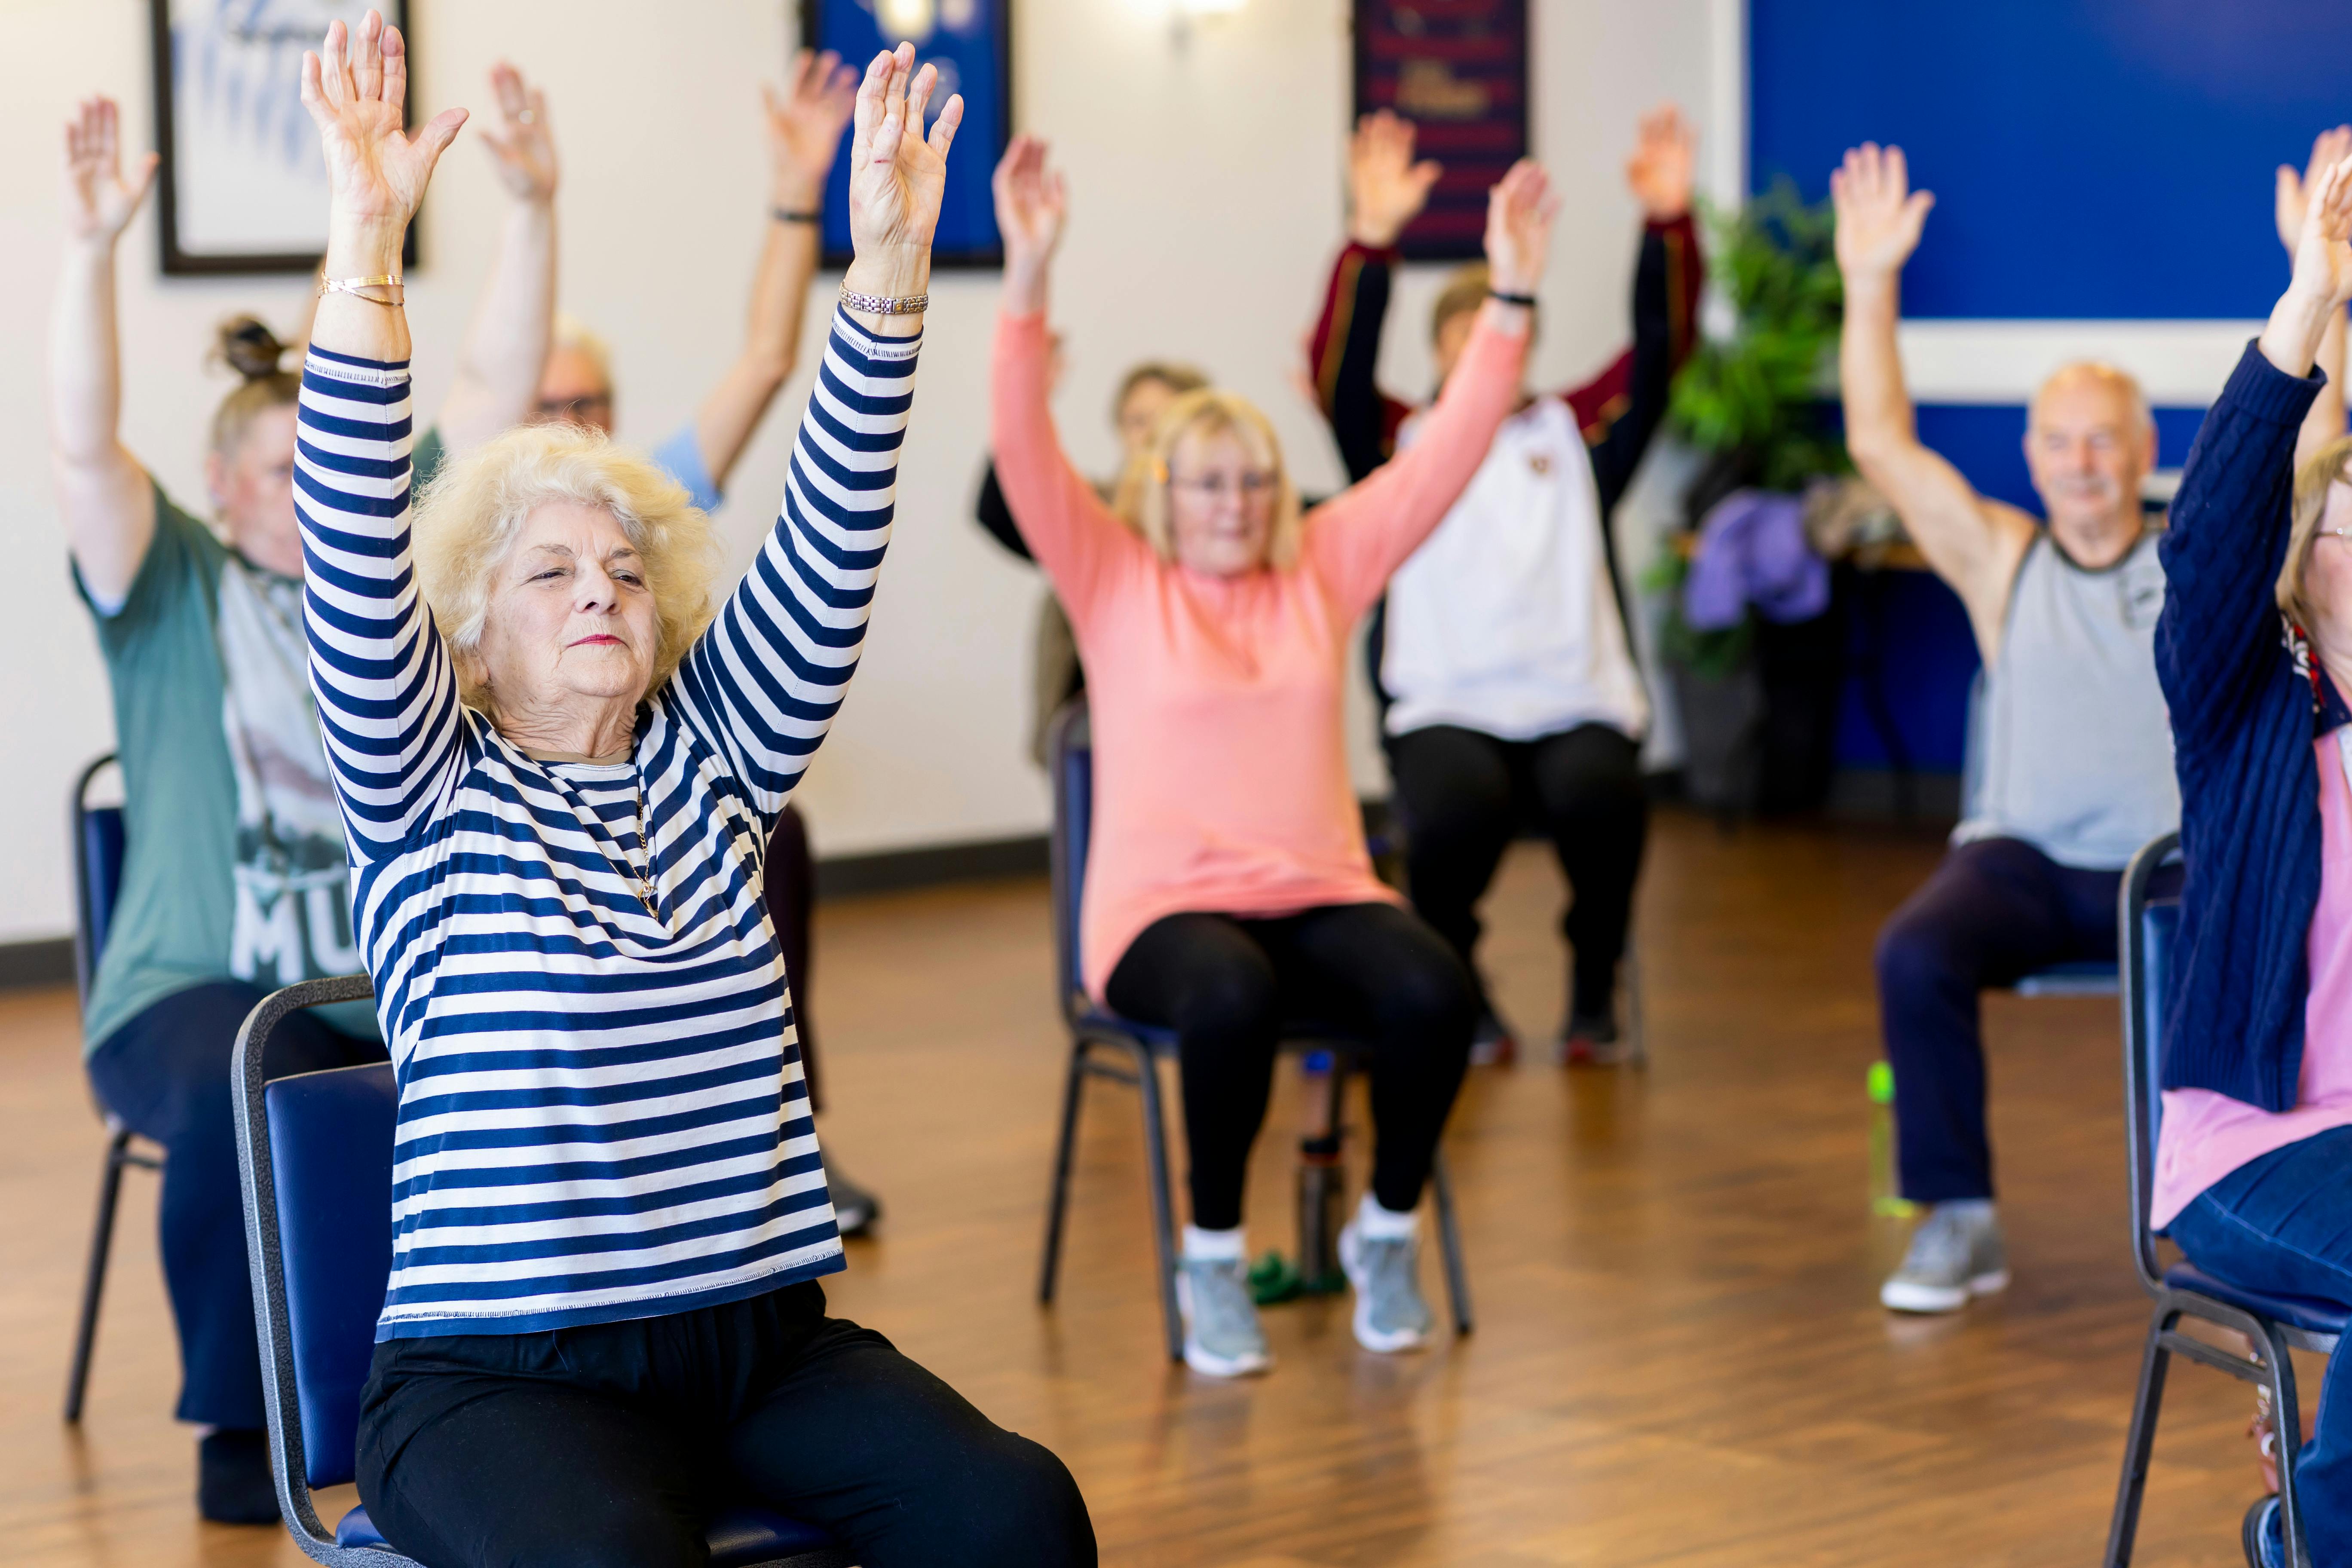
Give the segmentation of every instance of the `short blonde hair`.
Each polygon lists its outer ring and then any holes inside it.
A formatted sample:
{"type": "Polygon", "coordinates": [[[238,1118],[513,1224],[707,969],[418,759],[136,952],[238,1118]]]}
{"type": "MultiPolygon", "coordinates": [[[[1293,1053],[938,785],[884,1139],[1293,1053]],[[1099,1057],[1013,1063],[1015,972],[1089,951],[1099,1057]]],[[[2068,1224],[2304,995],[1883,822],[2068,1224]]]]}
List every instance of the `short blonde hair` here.
{"type": "Polygon", "coordinates": [[[1175,552],[1169,494],[1171,459],[1177,447],[1189,437],[1231,434],[1249,451],[1253,459],[1276,474],[1276,510],[1267,543],[1266,563],[1279,571],[1296,563],[1304,532],[1301,504],[1283,460],[1279,442],[1270,420],[1250,401],[1228,391],[1205,387],[1183,394],[1160,415],[1148,447],[1128,465],[1114,497],[1114,510],[1141,534],[1163,561],[1174,562],[1175,552]]]}
{"type": "Polygon", "coordinates": [[[589,361],[609,393],[614,384],[611,350],[607,342],[583,321],[570,312],[559,310],[552,319],[550,348],[578,353],[589,361]]]}
{"type": "Polygon", "coordinates": [[[419,587],[457,668],[461,700],[497,719],[495,700],[468,673],[480,645],[497,577],[534,511],[550,502],[569,501],[607,511],[640,554],[660,631],[646,696],[662,687],[716,611],[710,600],[720,557],[710,519],[694,506],[686,489],[656,466],[615,445],[603,434],[576,425],[560,423],[516,427],[449,463],[425,489],[415,511],[413,537],[419,587]]]}
{"type": "Polygon", "coordinates": [[[1478,310],[1491,291],[1491,275],[1486,265],[1482,262],[1465,266],[1450,275],[1433,305],[1430,326],[1431,342],[1433,345],[1442,335],[1447,322],[1457,315],[1478,310]]]}
{"type": "Polygon", "coordinates": [[[2275,596],[2280,608],[2307,628],[2313,619],[2303,592],[2304,577],[2330,490],[2338,482],[2352,483],[2346,468],[2352,463],[2352,436],[2342,436],[2326,443],[2298,467],[2293,485],[2291,509],[2292,524],[2287,551],[2276,583],[2275,596]]]}

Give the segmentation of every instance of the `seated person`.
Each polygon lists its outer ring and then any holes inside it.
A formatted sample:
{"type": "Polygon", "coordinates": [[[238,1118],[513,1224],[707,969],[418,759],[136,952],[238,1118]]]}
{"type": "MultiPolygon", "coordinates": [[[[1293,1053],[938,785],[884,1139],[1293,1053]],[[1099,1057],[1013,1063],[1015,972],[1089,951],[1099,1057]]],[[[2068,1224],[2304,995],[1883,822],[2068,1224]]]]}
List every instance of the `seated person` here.
{"type": "MultiPolygon", "coordinates": [[[[163,1147],[159,1243],[184,1367],[177,1417],[200,1426],[198,1506],[207,1520],[274,1524],[279,1513],[269,1466],[231,1106],[234,1038],[250,1009],[278,985],[361,969],[347,904],[349,873],[303,657],[299,612],[302,564],[292,489],[299,374],[282,364],[283,344],[260,321],[241,316],[222,326],[219,355],[240,379],[212,417],[206,474],[214,521],[206,524],[173,501],[119,438],[121,384],[114,283],[116,245],[152,180],[152,155],[124,176],[116,105],[103,97],[86,101],[67,129],[67,234],[48,359],[53,474],[78,589],[90,607],[110,679],[125,795],[126,856],[118,906],[86,1005],[87,1067],[97,1097],[121,1122],[163,1147]]],[[[552,163],[535,157],[543,128],[516,117],[525,103],[520,79],[503,65],[496,75],[509,134],[490,145],[515,201],[486,294],[529,300],[531,256],[551,223],[552,163]]],[[[297,1018],[273,1040],[270,1071],[283,1074],[383,1058],[373,1016],[364,1006],[297,1018]]],[[[478,317],[440,417],[453,445],[468,447],[523,416],[531,383],[484,381],[478,317]]]]}
{"type": "MultiPolygon", "coordinates": [[[[1366,1349],[1393,1352],[1424,1343],[1433,1321],[1416,1282],[1415,1211],[1467,1058],[1475,996],[1457,957],[1374,876],[1344,758],[1341,682],[1350,633],[1397,565],[1438,525],[1476,468],[1516,396],[1530,320],[1525,307],[1487,303],[1422,441],[1377,475],[1303,515],[1265,417],[1236,395],[1203,389],[1176,400],[1108,508],[1064,455],[1049,412],[1048,271],[1066,209],[1062,177],[1046,175],[1044,143],[1017,137],[996,173],[996,205],[1007,262],[993,371],[992,445],[1013,519],[1070,616],[1091,691],[1097,801],[1081,917],[1087,993],[1124,1016],[1178,1033],[1192,1205],[1177,1282],[1189,1364],[1208,1375],[1238,1376],[1271,1364],[1247,1283],[1242,1208],[1247,1152],[1265,1118],[1283,1018],[1304,1007],[1366,1038],[1377,1145],[1371,1186],[1339,1246],[1356,1295],[1354,1333],[1366,1349]]],[[[1486,242],[1499,291],[1524,294],[1540,276],[1555,202],[1539,168],[1520,163],[1492,194],[1486,242]]]]}
{"type": "Polygon", "coordinates": [[[792,1031],[789,990],[758,885],[767,835],[838,708],[856,663],[888,534],[946,156],[962,111],[950,98],[927,140],[922,119],[938,77],[908,47],[876,57],[858,92],[850,212],[856,250],[827,347],[825,387],[809,400],[780,517],[740,586],[713,605],[716,537],[682,487],[594,432],[566,425],[512,430],[446,470],[411,531],[408,334],[397,295],[373,289],[464,111],[404,132],[404,46],[371,11],[348,52],[341,23],[304,63],[303,97],[325,142],[331,190],[328,279],[356,281],[321,302],[302,393],[301,542],[318,565],[304,611],[312,679],[337,740],[330,759],[354,860],[353,915],[398,1076],[402,1165],[392,1269],[357,1435],[359,1491],[388,1542],[436,1568],[500,1563],[700,1565],[708,1514],[723,1500],[753,1501],[829,1531],[864,1568],[1094,1563],[1086,1506],[1058,1459],[989,1420],[874,1332],[826,1316],[819,1278],[844,1266],[792,1031]]]}
{"type": "MultiPolygon", "coordinates": [[[[2342,370],[2343,310],[2352,282],[2352,157],[2315,169],[2290,284],[2206,418],[2189,458],[2160,551],[2168,587],[2155,652],[2177,745],[2185,875],[2161,1065],[2162,1116],[2152,1176],[2150,1216],[2201,1270],[2248,1290],[2311,1298],[2352,1310],[2352,439],[2344,438],[2341,380],[2313,374],[2315,360],[2342,370]]],[[[2295,1495],[2311,1563],[2352,1562],[2352,1384],[2337,1350],[2319,1394],[2315,1434],[2294,1468],[2295,1495]]],[[[2277,1499],[2263,1498],[2247,1513],[2242,1539],[2249,1563],[2274,1568],[2284,1561],[2277,1499]]]]}
{"type": "MultiPolygon", "coordinates": [[[[1034,709],[1030,750],[1034,761],[1045,766],[1047,731],[1055,712],[1085,689],[1084,675],[1066,615],[1049,589],[1041,604],[1034,635],[1034,709]]],[[[1112,405],[1113,422],[1122,447],[1122,468],[1148,447],[1159,416],[1177,397],[1209,385],[1207,376],[1191,365],[1149,360],[1131,367],[1121,380],[1112,405]]],[[[985,468],[975,508],[976,521],[1005,549],[1025,561],[1032,557],[1013,520],[992,459],[985,468]]],[[[1116,492],[1117,477],[1095,487],[1106,501],[1116,492]]],[[[1058,380],[1060,339],[1054,335],[1055,377],[1058,380]]]]}
{"type": "Polygon", "coordinates": [[[1858,469],[1889,500],[1928,563],[1964,604],[1985,668],[1981,782],[1940,868],[1885,924],[1875,952],[1885,1056],[1895,1073],[1901,1190],[1927,1211],[1880,1298],[1889,1310],[1949,1312],[2009,1283],[2005,1245],[1994,1207],[1979,993],[2062,961],[2114,960],[2119,874],[2137,847],[2179,820],[2169,735],[2152,647],[2165,592],[2155,532],[2146,528],[2138,489],[2156,459],[2153,419],[2136,383],[2111,366],[2076,363],[2054,372],[2032,401],[2023,450],[2048,521],[1978,494],[1950,463],[1918,442],[1897,350],[1898,276],[1918,240],[1932,196],[1909,193],[1901,150],[1862,146],[1832,177],[1836,256],[1845,284],[1841,368],[1848,447],[1858,469]]]}
{"type": "MultiPolygon", "coordinates": [[[[1530,810],[1550,838],[1572,893],[1561,927],[1574,955],[1558,1055],[1597,1063],[1620,1059],[1615,990],[1646,833],[1648,803],[1638,763],[1649,706],[1633,655],[1609,521],[1664,412],[1673,374],[1691,347],[1703,268],[1690,213],[1693,138],[1672,107],[1643,119],[1627,177],[1646,215],[1633,290],[1634,345],[1591,383],[1566,394],[1524,396],[1449,517],[1391,579],[1370,646],[1397,805],[1405,824],[1407,880],[1415,910],[1447,940],[1475,977],[1476,906],[1530,810]]],[[[1423,206],[1439,166],[1413,161],[1413,127],[1383,110],[1361,121],[1350,146],[1351,227],[1310,343],[1317,392],[1352,479],[1361,479],[1417,437],[1425,416],[1381,393],[1373,378],[1400,233],[1423,206]]],[[[1431,323],[1440,383],[1453,371],[1489,285],[1484,268],[1458,272],[1437,299],[1431,323]]],[[[1481,1020],[1473,1061],[1509,1061],[1516,1047],[1482,987],[1481,1020]]]]}

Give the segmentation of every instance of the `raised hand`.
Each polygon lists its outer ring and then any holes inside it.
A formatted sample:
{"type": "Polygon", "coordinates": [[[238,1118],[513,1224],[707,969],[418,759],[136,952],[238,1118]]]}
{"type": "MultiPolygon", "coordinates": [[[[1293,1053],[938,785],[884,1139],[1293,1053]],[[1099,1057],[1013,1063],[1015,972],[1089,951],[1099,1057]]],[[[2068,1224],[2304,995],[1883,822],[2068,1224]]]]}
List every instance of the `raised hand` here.
{"type": "Polygon", "coordinates": [[[2307,189],[2306,210],[2295,253],[2290,292],[2334,310],[2352,299],[2352,155],[2329,165],[2307,189]]]}
{"type": "Polygon", "coordinates": [[[63,190],[67,230],[73,239],[111,245],[132,218],[152,184],[157,163],[156,154],[147,153],[135,162],[130,179],[124,177],[121,163],[119,108],[113,100],[102,96],[84,100],[67,125],[63,190]]]}
{"type": "MultiPolygon", "coordinates": [[[[437,161],[467,117],[464,109],[446,110],[411,137],[403,127],[408,68],[402,35],[372,9],[364,16],[357,39],[349,39],[342,21],[331,22],[321,53],[304,53],[300,96],[321,136],[331,190],[329,274],[337,273],[337,239],[365,243],[361,247],[379,252],[387,233],[396,256],[399,237],[418,207],[437,161]]],[[[352,263],[379,258],[353,256],[352,263]]]]}
{"type": "Polygon", "coordinates": [[[1498,293],[1533,296],[1544,275],[1551,227],[1562,205],[1540,165],[1523,158],[1490,191],[1485,242],[1491,288],[1498,293]]]}
{"type": "Polygon", "coordinates": [[[1360,118],[1349,142],[1349,180],[1350,201],[1350,237],[1358,242],[1379,249],[1392,246],[1402,230],[1421,211],[1443,169],[1435,161],[1414,162],[1415,127],[1385,108],[1360,118]]]}
{"type": "Polygon", "coordinates": [[[1643,116],[1638,127],[1636,148],[1626,163],[1626,181],[1651,221],[1666,222],[1684,217],[1690,209],[1695,174],[1696,132],[1683,118],[1677,106],[1668,103],[1643,116]]]}
{"type": "Polygon", "coordinates": [[[543,91],[528,86],[513,66],[502,60],[492,67],[491,82],[502,121],[501,130],[482,129],[478,134],[492,158],[496,174],[510,195],[518,200],[543,205],[552,199],[558,184],[559,166],[543,91]]]}
{"type": "Polygon", "coordinates": [[[856,92],[848,195],[850,228],[856,256],[844,283],[853,290],[895,297],[920,294],[928,286],[930,249],[944,191],[946,159],[964,109],[960,94],[948,100],[926,138],[924,114],[938,80],[937,68],[927,65],[917,72],[912,43],[901,43],[896,50],[877,54],[856,92]]]}
{"type": "Polygon", "coordinates": [[[1843,166],[1832,174],[1831,185],[1835,216],[1835,256],[1842,272],[1851,279],[1860,275],[1891,278],[1899,272],[1919,242],[1926,216],[1935,202],[1932,194],[1909,190],[1906,160],[1901,148],[1867,142],[1846,153],[1843,166]]]}
{"type": "Polygon", "coordinates": [[[2276,172],[2274,214],[2278,236],[2292,258],[2297,252],[2311,189],[2328,168],[2352,153],[2352,125],[2342,125],[2321,133],[2315,138],[2306,169],[2300,174],[2290,165],[2280,165],[2276,172]]]}
{"type": "Polygon", "coordinates": [[[995,172],[992,183],[1000,235],[1005,252],[1007,276],[1040,274],[1049,263],[1061,236],[1067,214],[1066,183],[1060,170],[1047,171],[1047,145],[1041,138],[1026,134],[1014,137],[995,172]]]}
{"type": "Polygon", "coordinates": [[[788,70],[783,93],[762,87],[774,179],[775,205],[795,211],[812,210],[819,202],[842,139],[856,108],[859,84],[857,73],[831,50],[819,55],[805,49],[797,52],[788,70]]]}

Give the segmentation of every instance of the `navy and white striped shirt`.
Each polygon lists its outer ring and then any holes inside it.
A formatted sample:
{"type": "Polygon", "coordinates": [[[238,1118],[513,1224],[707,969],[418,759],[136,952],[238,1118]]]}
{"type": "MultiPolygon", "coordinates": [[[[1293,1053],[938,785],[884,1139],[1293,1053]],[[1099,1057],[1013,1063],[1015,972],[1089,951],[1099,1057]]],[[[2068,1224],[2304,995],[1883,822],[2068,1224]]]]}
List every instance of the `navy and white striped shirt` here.
{"type": "Polygon", "coordinates": [[[502,740],[484,715],[460,705],[450,659],[417,590],[410,556],[409,370],[312,350],[303,373],[295,492],[304,546],[312,679],[350,840],[357,931],[398,1078],[393,1268],[378,1339],[538,1330],[667,1313],[755,1295],[844,1266],[814,1135],[780,955],[761,893],[767,835],[836,711],[856,665],[892,516],[896,470],[919,340],[873,338],[838,312],[794,449],[782,515],[751,569],[670,680],[644,702],[631,760],[610,766],[539,763],[502,740]],[[641,827],[652,858],[653,908],[638,897],[641,827]]]}

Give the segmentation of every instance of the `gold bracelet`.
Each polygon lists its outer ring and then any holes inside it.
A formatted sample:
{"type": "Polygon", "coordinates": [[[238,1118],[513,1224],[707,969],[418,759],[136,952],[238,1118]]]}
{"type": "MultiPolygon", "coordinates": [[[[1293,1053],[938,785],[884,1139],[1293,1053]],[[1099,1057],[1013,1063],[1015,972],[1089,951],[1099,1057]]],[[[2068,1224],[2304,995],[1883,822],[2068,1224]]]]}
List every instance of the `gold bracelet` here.
{"type": "Polygon", "coordinates": [[[345,279],[321,279],[317,293],[320,299],[331,293],[345,293],[368,302],[386,306],[399,306],[404,302],[404,288],[402,279],[396,275],[377,276],[345,279]],[[378,298],[363,291],[372,289],[390,289],[390,298],[378,298]]]}

